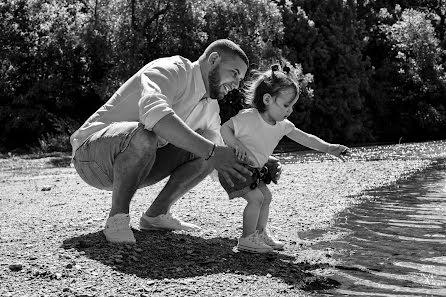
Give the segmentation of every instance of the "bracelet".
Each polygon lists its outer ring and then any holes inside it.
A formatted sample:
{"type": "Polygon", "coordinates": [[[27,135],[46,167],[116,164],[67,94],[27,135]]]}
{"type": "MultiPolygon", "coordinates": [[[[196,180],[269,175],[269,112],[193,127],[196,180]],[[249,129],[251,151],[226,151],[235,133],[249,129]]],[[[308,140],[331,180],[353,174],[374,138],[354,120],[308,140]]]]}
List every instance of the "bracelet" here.
{"type": "Polygon", "coordinates": [[[209,160],[211,157],[215,155],[215,151],[216,145],[214,142],[213,145],[212,149],[207,158],[205,158],[205,160],[209,160]]]}

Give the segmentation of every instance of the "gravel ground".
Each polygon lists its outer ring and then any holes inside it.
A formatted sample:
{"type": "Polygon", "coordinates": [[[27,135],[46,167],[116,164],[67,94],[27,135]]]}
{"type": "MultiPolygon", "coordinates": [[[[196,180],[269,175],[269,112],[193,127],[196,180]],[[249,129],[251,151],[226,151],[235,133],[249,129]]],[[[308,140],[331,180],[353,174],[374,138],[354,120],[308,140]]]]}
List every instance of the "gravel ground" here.
{"type": "MultiPolygon", "coordinates": [[[[330,233],[309,240],[304,237],[309,230],[328,228],[339,212],[369,198],[366,190],[390,185],[416,171],[425,169],[432,161],[428,158],[399,158],[386,151],[353,149],[354,157],[343,163],[320,154],[302,154],[298,157],[284,154],[280,156],[283,162],[283,173],[278,185],[271,185],[273,196],[269,226],[276,237],[288,243],[283,251],[267,255],[255,255],[238,252],[235,247],[241,231],[241,216],[244,206],[242,198],[229,201],[220,185],[208,177],[174,206],[173,212],[182,219],[200,225],[202,230],[194,232],[142,232],[137,230],[140,214],[148,207],[164,183],[138,191],[131,206],[131,223],[135,229],[136,245],[110,245],[105,240],[102,230],[111,203],[110,192],[97,190],[84,183],[69,165],[69,156],[60,154],[37,158],[30,156],[4,156],[0,160],[0,296],[258,296],[318,296],[324,290],[340,285],[323,271],[334,265],[330,250],[315,250],[311,246],[320,241],[330,241],[330,233]]],[[[418,146],[397,147],[405,152],[421,151],[418,146]]],[[[446,147],[444,142],[439,145],[446,147]]]]}

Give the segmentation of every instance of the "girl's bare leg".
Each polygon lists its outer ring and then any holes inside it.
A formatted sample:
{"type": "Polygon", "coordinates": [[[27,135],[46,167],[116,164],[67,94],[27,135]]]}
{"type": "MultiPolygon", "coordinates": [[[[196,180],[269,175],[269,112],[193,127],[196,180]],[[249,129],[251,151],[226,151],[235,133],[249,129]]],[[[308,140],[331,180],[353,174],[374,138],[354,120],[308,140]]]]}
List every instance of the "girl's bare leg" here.
{"type": "Polygon", "coordinates": [[[264,200],[263,193],[257,188],[242,196],[247,202],[246,206],[243,213],[243,230],[242,237],[246,237],[255,232],[256,228],[259,218],[260,211],[264,200]]]}
{"type": "Polygon", "coordinates": [[[272,198],[272,195],[270,191],[267,187],[263,187],[258,189],[262,192],[263,197],[263,201],[262,205],[260,209],[259,216],[257,223],[256,230],[258,230],[260,234],[261,233],[266,229],[267,222],[269,217],[269,209],[272,198]]]}

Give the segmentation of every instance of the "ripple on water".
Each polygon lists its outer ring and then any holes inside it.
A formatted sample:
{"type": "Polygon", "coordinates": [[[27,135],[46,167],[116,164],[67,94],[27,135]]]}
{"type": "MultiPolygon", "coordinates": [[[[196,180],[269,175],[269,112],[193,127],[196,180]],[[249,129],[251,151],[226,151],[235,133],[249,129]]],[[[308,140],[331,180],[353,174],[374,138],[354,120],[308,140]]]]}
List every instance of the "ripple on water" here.
{"type": "Polygon", "coordinates": [[[339,288],[325,292],[332,296],[446,296],[446,198],[445,194],[446,174],[445,168],[446,162],[442,161],[439,166],[428,169],[400,182],[398,188],[373,191],[371,200],[358,205],[340,214],[338,222],[329,232],[342,232],[345,236],[336,240],[315,245],[314,248],[333,247],[337,252],[336,257],[342,265],[336,266],[333,270],[332,277],[342,284],[339,288]]]}

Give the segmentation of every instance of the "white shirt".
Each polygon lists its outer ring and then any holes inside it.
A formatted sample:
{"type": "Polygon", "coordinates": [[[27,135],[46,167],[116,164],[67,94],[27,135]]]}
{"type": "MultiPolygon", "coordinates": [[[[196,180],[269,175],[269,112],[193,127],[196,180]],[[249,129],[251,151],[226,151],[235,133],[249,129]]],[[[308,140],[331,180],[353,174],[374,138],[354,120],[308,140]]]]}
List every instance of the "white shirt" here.
{"type": "Polygon", "coordinates": [[[275,148],[281,139],[295,128],[294,124],[287,119],[278,122],[274,125],[269,124],[262,118],[257,109],[253,108],[241,110],[236,116],[232,117],[234,129],[234,136],[250,150],[249,158],[256,162],[255,166],[260,167],[266,164],[270,155],[272,154],[275,148]]]}
{"type": "MultiPolygon", "coordinates": [[[[114,122],[127,121],[141,122],[147,130],[151,131],[154,125],[162,118],[168,114],[174,113],[179,117],[193,130],[201,129],[206,130],[212,130],[220,134],[220,125],[219,106],[217,100],[203,97],[206,92],[198,61],[192,62],[180,56],[171,57],[158,59],[147,64],[123,84],[107,102],[101,107],[71,136],[70,140],[74,153],[89,136],[114,122]]],[[[159,137],[159,146],[166,145],[166,141],[159,137]]]]}

